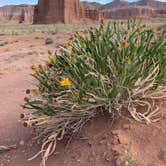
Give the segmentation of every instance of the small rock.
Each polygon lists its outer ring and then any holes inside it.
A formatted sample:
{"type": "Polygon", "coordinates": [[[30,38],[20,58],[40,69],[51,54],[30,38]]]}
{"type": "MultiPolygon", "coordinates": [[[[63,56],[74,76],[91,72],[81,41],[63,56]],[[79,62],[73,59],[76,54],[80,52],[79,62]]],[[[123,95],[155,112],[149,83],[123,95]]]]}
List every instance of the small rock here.
{"type": "Polygon", "coordinates": [[[26,145],[24,144],[26,143],[22,140],[18,143],[22,146],[26,145]]]}
{"type": "Polygon", "coordinates": [[[81,163],[81,160],[78,159],[77,162],[81,163]]]}

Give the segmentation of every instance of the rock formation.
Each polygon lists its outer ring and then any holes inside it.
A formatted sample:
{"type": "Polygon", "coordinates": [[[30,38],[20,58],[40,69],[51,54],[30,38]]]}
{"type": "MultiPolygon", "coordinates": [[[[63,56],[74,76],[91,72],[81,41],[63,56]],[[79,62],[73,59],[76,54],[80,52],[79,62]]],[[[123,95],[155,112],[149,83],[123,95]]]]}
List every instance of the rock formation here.
{"type": "Polygon", "coordinates": [[[105,12],[104,14],[105,18],[110,19],[129,19],[130,17],[143,18],[145,19],[150,17],[154,17],[156,14],[155,10],[151,8],[147,7],[127,7],[129,8],[124,7],[126,8],[121,8],[112,10],[108,12],[105,12]]]}
{"type": "Polygon", "coordinates": [[[102,17],[102,13],[100,12],[99,11],[100,6],[101,8],[101,4],[95,3],[82,2],[81,4],[80,2],[80,20],[86,20],[87,22],[87,19],[92,20],[96,20],[96,21],[100,19],[102,17]]]}
{"type": "Polygon", "coordinates": [[[46,24],[53,23],[66,23],[64,24],[74,23],[79,21],[82,19],[88,19],[95,20],[99,20],[100,15],[98,10],[88,7],[80,3],[80,0],[39,0],[37,6],[35,6],[34,15],[34,24],[43,24],[48,23],[46,24]]]}
{"type": "Polygon", "coordinates": [[[162,2],[155,0],[142,0],[135,2],[131,3],[123,0],[115,0],[112,2],[102,5],[98,3],[92,2],[94,3],[86,2],[81,2],[78,0],[39,0],[38,3],[35,7],[31,5],[23,5],[13,6],[15,5],[0,7],[0,23],[7,23],[11,22],[18,23],[31,23],[33,22],[37,24],[56,23],[74,23],[82,21],[97,20],[101,17],[103,17],[103,12],[106,19],[128,19],[134,16],[140,18],[161,18],[166,20],[166,2],[162,2]]]}
{"type": "Polygon", "coordinates": [[[166,18],[166,4],[165,2],[161,2],[154,0],[141,0],[137,2],[130,3],[122,0],[114,0],[114,1],[105,5],[101,6],[100,10],[105,13],[104,14],[105,18],[110,19],[128,19],[131,17],[143,18],[160,17],[166,18]]]}
{"type": "Polygon", "coordinates": [[[34,10],[34,6],[30,5],[12,5],[8,6],[0,7],[0,18],[1,22],[6,23],[12,22],[17,23],[28,23],[28,24],[33,22],[33,16],[34,10]]]}
{"type": "Polygon", "coordinates": [[[39,5],[35,6],[34,17],[34,23],[40,24],[59,23],[74,23],[77,19],[78,21],[79,15],[79,0],[39,0],[38,4],[39,5]]]}

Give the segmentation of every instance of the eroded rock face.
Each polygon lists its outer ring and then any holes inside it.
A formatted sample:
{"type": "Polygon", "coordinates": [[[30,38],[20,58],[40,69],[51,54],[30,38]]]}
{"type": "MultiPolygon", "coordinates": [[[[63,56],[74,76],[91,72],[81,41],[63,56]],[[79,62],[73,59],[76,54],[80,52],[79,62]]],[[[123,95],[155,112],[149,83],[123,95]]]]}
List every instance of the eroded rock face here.
{"type": "Polygon", "coordinates": [[[160,17],[165,17],[166,19],[166,3],[157,1],[155,0],[143,0],[136,2],[131,3],[119,0],[114,0],[114,1],[105,5],[100,8],[100,10],[104,12],[104,14],[105,18],[110,19],[128,19],[132,17],[143,18],[160,17]]]}
{"type": "Polygon", "coordinates": [[[67,23],[67,24],[71,23],[75,23],[84,21],[86,22],[90,20],[91,21],[99,20],[103,15],[107,19],[128,19],[131,17],[145,18],[147,19],[152,17],[161,18],[166,18],[166,3],[154,0],[141,0],[136,2],[130,3],[123,0],[115,0],[107,4],[103,5],[93,2],[94,3],[86,2],[80,2],[80,0],[39,0],[37,6],[28,5],[8,6],[0,7],[0,22],[3,23],[13,22],[16,23],[32,23],[38,24],[67,23]]]}
{"type": "Polygon", "coordinates": [[[145,18],[154,17],[156,14],[155,10],[151,8],[146,7],[140,8],[142,7],[137,8],[139,7],[133,7],[129,8],[122,8],[114,10],[107,12],[105,12],[104,17],[110,19],[108,18],[115,19],[129,19],[131,17],[141,18],[145,18]]]}
{"type": "Polygon", "coordinates": [[[101,12],[99,12],[99,7],[101,6],[97,3],[93,3],[83,2],[81,3],[80,4],[80,19],[88,20],[86,19],[92,20],[96,20],[96,21],[100,19],[101,15],[101,12]]]}
{"type": "Polygon", "coordinates": [[[30,5],[20,5],[16,6],[13,5],[9,6],[0,7],[0,18],[1,22],[7,22],[24,23],[28,23],[28,24],[33,22],[33,16],[34,10],[34,6],[30,5]]]}
{"type": "MultiPolygon", "coordinates": [[[[94,6],[84,2],[85,3],[80,3],[80,0],[39,0],[38,3],[39,4],[35,7],[34,14],[34,23],[37,24],[61,23],[65,23],[68,24],[77,22],[81,20],[81,19],[85,19],[98,20],[100,16],[100,15],[99,11],[94,8],[91,7],[95,7],[94,6]]],[[[98,5],[97,3],[93,3],[94,5],[98,5]]]]}
{"type": "Polygon", "coordinates": [[[34,13],[34,23],[41,24],[41,23],[45,24],[54,23],[73,23],[79,19],[79,0],[39,0],[38,4],[35,8],[34,13]]]}

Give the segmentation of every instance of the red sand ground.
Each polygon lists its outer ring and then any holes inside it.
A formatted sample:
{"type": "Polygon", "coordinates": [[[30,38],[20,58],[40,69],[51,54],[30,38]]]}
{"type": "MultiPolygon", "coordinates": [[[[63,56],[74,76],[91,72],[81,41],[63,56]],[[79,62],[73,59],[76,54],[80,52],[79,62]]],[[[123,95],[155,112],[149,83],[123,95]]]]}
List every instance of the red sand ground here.
{"type": "MultiPolygon", "coordinates": [[[[66,141],[64,141],[58,144],[57,154],[49,159],[47,163],[48,166],[125,166],[125,162],[132,160],[134,161],[131,166],[137,165],[140,166],[166,166],[166,118],[164,117],[160,122],[150,125],[146,125],[138,123],[133,120],[122,117],[113,121],[111,117],[105,115],[102,117],[97,117],[86,125],[80,134],[80,138],[75,139],[70,142],[66,148],[66,141]]],[[[0,117],[0,145],[17,145],[17,148],[5,153],[0,153],[0,166],[38,166],[41,159],[40,157],[32,161],[27,161],[28,158],[33,156],[40,149],[40,145],[32,142],[33,132],[29,129],[24,129],[19,121],[19,115],[24,110],[19,106],[23,103],[23,99],[25,95],[25,89],[29,88],[34,86],[34,82],[30,74],[29,66],[33,63],[38,63],[47,57],[47,50],[49,49],[54,50],[56,43],[61,43],[70,37],[70,33],[62,32],[52,36],[50,36],[54,39],[55,43],[51,45],[44,45],[44,39],[49,35],[41,34],[22,35],[14,36],[0,36],[0,40],[7,41],[7,45],[0,47],[0,117]],[[35,37],[40,37],[40,39],[35,39],[35,37]]],[[[161,103],[164,111],[165,111],[166,103],[164,99],[161,103]]]]}

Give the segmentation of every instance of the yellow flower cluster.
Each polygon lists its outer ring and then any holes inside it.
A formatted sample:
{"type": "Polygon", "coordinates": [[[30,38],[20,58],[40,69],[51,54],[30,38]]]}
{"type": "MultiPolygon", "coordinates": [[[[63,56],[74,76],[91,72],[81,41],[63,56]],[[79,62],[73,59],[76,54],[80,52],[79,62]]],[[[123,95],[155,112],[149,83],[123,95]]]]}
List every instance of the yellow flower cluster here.
{"type": "MultiPolygon", "coordinates": [[[[30,69],[34,71],[33,76],[38,76],[39,74],[39,72],[34,64],[33,63],[30,67],[30,69]]],[[[40,65],[39,64],[40,67],[39,68],[42,66],[40,65]]]]}
{"type": "Polygon", "coordinates": [[[100,21],[100,24],[103,25],[104,25],[104,19],[103,17],[100,21]]]}
{"type": "Polygon", "coordinates": [[[124,32],[126,33],[124,34],[128,34],[129,33],[129,29],[127,27],[124,32]]]}
{"type": "Polygon", "coordinates": [[[49,55],[48,62],[48,63],[52,63],[55,59],[55,56],[51,55],[50,57],[49,55]]]}
{"type": "Polygon", "coordinates": [[[83,41],[81,44],[82,49],[83,48],[87,47],[86,46],[86,45],[83,41]]]}
{"type": "Polygon", "coordinates": [[[66,48],[67,47],[71,46],[72,42],[73,41],[69,40],[65,43],[66,48]]]}
{"type": "Polygon", "coordinates": [[[124,39],[121,43],[122,48],[127,48],[129,45],[129,43],[125,40],[124,39]]]}
{"type": "Polygon", "coordinates": [[[126,62],[130,65],[130,60],[129,56],[125,56],[124,58],[126,62]]]}
{"type": "Polygon", "coordinates": [[[102,81],[103,79],[103,75],[101,74],[98,75],[98,80],[102,81]]]}
{"type": "Polygon", "coordinates": [[[60,86],[64,87],[65,86],[69,86],[70,85],[70,81],[68,77],[65,78],[60,81],[60,86]]]}
{"type": "Polygon", "coordinates": [[[80,37],[80,33],[77,31],[75,31],[74,36],[76,39],[79,35],[80,37]]]}
{"type": "Polygon", "coordinates": [[[32,89],[31,92],[31,93],[33,96],[37,96],[39,93],[40,92],[36,89],[32,89]]]}
{"type": "Polygon", "coordinates": [[[30,67],[31,70],[35,70],[36,68],[34,64],[33,63],[30,67]]]}
{"type": "Polygon", "coordinates": [[[152,27],[151,30],[154,34],[157,30],[157,28],[156,27],[152,27]]]}
{"type": "Polygon", "coordinates": [[[44,69],[42,68],[44,68],[42,64],[39,64],[39,69],[42,70],[44,69]]]}

